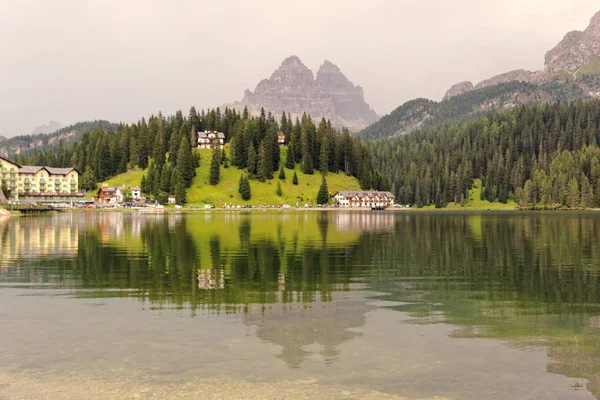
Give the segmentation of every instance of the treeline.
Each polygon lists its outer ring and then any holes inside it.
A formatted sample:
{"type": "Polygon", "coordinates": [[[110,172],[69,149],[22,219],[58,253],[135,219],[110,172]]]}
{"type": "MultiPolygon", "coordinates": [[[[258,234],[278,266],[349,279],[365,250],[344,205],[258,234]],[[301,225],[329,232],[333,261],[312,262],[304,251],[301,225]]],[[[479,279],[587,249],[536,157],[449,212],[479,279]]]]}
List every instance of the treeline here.
{"type": "Polygon", "coordinates": [[[247,170],[248,178],[263,181],[273,178],[273,173],[279,170],[282,164],[291,169],[300,164],[303,172],[308,175],[318,171],[323,174],[340,172],[358,178],[362,187],[389,190],[389,182],[373,170],[370,150],[346,130],[340,131],[333,128],[330,122],[322,119],[318,125],[307,115],[293,121],[289,114],[282,114],[278,122],[271,113],[262,112],[258,117],[250,116],[246,108],[242,113],[228,108],[223,114],[219,109],[197,112],[193,106],[186,117],[180,110],[174,116],[153,115],[134,124],[121,124],[114,130],[106,130],[101,127],[83,135],[82,140],[69,146],[62,146],[56,151],[37,152],[20,158],[19,162],[27,164],[77,168],[83,175],[80,184],[82,189],[94,190],[97,184],[115,175],[133,169],[147,169],[142,184],[142,191],[163,201],[172,193],[180,204],[186,202],[185,193],[201,163],[197,149],[198,131],[218,131],[224,134],[224,144],[231,141],[229,159],[225,151],[214,150],[210,165],[210,184],[217,185],[220,179],[220,169],[232,166],[247,170]],[[280,148],[278,138],[280,131],[285,137],[285,142],[288,146],[287,160],[280,160],[280,148]]]}
{"type": "Polygon", "coordinates": [[[450,202],[466,202],[475,178],[482,178],[482,199],[504,203],[513,198],[523,207],[579,208],[600,206],[600,101],[592,101],[522,106],[468,123],[447,125],[372,143],[374,167],[392,179],[392,188],[399,202],[420,207],[433,204],[441,208],[450,202]]]}

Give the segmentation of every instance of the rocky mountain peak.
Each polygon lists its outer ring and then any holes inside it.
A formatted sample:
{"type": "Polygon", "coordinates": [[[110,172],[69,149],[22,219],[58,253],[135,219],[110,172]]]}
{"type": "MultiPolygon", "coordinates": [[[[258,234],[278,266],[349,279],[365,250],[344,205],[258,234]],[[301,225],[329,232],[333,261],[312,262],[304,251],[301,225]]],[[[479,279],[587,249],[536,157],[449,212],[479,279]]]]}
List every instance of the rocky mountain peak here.
{"type": "Polygon", "coordinates": [[[545,67],[548,72],[563,71],[567,71],[573,73],[586,64],[595,56],[600,56],[600,11],[591,18],[590,24],[585,31],[574,31],[567,33],[561,42],[553,49],[546,53],[545,60],[545,67]]]}
{"type": "Polygon", "coordinates": [[[377,120],[378,116],[364,100],[363,89],[359,86],[355,86],[341,71],[339,67],[329,61],[325,61],[320,67],[315,78],[312,71],[305,66],[297,56],[292,55],[284,60],[278,69],[274,71],[269,79],[264,79],[259,83],[254,91],[246,90],[242,101],[224,106],[241,109],[248,107],[249,112],[255,115],[259,113],[261,108],[271,112],[275,115],[279,115],[284,111],[291,114],[293,118],[300,116],[305,112],[315,119],[325,118],[331,120],[332,124],[358,130],[377,120]]]}
{"type": "MultiPolygon", "coordinates": [[[[562,40],[552,49],[545,54],[545,69],[533,72],[522,70],[517,70],[504,73],[483,81],[473,87],[467,82],[456,84],[449,89],[443,99],[445,100],[461,94],[499,84],[517,81],[540,85],[550,82],[556,77],[556,72],[562,71],[567,72],[575,76],[582,67],[596,63],[600,57],[600,11],[591,18],[589,26],[583,31],[572,31],[566,34],[562,40]]],[[[594,90],[594,97],[599,97],[594,90]]]]}
{"type": "Polygon", "coordinates": [[[600,27],[600,11],[599,11],[591,18],[590,25],[591,26],[600,27]]]}
{"type": "Polygon", "coordinates": [[[325,60],[323,64],[320,67],[317,73],[317,77],[321,74],[341,74],[341,71],[338,66],[327,60],[325,60]]]}
{"type": "Polygon", "coordinates": [[[471,81],[466,81],[454,85],[447,91],[443,99],[443,101],[451,98],[455,96],[459,95],[472,91],[474,87],[471,81]]]}
{"type": "Polygon", "coordinates": [[[292,55],[283,60],[283,61],[281,65],[282,67],[285,66],[293,66],[291,67],[300,66],[304,66],[299,57],[295,55],[292,55]]]}

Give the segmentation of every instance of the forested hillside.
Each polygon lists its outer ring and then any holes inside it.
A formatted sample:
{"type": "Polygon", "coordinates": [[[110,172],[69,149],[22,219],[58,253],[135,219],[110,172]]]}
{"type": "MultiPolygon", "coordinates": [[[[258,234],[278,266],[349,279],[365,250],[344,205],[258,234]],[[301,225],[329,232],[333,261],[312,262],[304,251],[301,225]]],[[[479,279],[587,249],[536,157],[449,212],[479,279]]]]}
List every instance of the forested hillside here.
{"type": "Polygon", "coordinates": [[[174,194],[180,204],[186,202],[186,193],[199,168],[210,169],[210,185],[218,185],[222,168],[236,168],[246,171],[244,182],[240,182],[240,194],[248,180],[266,181],[274,178],[284,165],[293,170],[298,163],[303,174],[323,173],[341,173],[358,178],[362,188],[388,189],[389,183],[372,170],[372,157],[368,148],[346,130],[340,131],[332,128],[331,123],[322,119],[318,125],[307,115],[293,122],[284,112],[279,122],[270,114],[261,113],[260,117],[250,117],[246,109],[242,114],[227,108],[223,114],[220,109],[198,112],[192,106],[187,117],[180,111],[168,118],[159,113],[132,125],[121,124],[114,130],[106,130],[100,127],[83,135],[81,141],[54,151],[34,152],[30,155],[19,157],[17,161],[28,164],[68,167],[76,167],[83,175],[80,183],[83,189],[94,190],[97,182],[102,182],[114,175],[134,169],[146,170],[142,183],[144,192],[162,200],[169,194],[174,194]],[[229,152],[214,149],[209,165],[201,164],[199,151],[195,150],[198,132],[207,130],[223,131],[229,152]],[[285,134],[287,146],[286,159],[281,161],[278,140],[278,132],[285,134]]]}
{"type": "Polygon", "coordinates": [[[577,75],[577,78],[564,74],[556,74],[552,80],[541,85],[518,81],[513,81],[485,87],[454,96],[440,102],[423,99],[410,100],[359,133],[360,137],[366,140],[372,140],[409,133],[416,130],[430,128],[449,123],[457,123],[471,121],[488,114],[512,108],[516,106],[545,102],[549,103],[574,101],[587,99],[594,96],[600,89],[600,74],[595,73],[577,75]]]}
{"type": "Polygon", "coordinates": [[[9,157],[12,159],[18,159],[17,155],[28,156],[40,151],[45,152],[59,150],[59,146],[66,146],[80,140],[85,132],[88,132],[100,127],[105,130],[116,129],[117,125],[108,121],[100,120],[90,121],[80,122],[60,129],[55,132],[47,134],[25,135],[18,136],[2,140],[0,138],[0,156],[9,157]]]}
{"type": "Polygon", "coordinates": [[[401,203],[442,207],[451,202],[465,202],[475,178],[482,178],[481,198],[506,203],[513,196],[523,208],[538,207],[569,208],[600,207],[600,101],[592,100],[567,104],[544,104],[521,106],[467,123],[446,125],[372,143],[374,167],[391,180],[393,190],[401,203]]]}

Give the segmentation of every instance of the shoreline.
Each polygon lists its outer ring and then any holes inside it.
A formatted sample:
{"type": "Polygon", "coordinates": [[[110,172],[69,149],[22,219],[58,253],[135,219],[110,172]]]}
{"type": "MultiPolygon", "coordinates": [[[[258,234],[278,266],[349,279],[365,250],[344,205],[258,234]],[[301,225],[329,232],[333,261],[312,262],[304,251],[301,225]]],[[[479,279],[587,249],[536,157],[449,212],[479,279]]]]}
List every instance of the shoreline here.
{"type": "MultiPolygon", "coordinates": [[[[171,214],[176,213],[180,214],[197,213],[221,213],[225,212],[238,213],[273,212],[287,213],[322,212],[372,213],[385,215],[386,214],[409,213],[443,213],[452,214],[487,213],[502,214],[500,213],[519,214],[546,213],[596,213],[600,212],[599,208],[587,209],[523,209],[499,209],[477,208],[453,209],[432,209],[404,208],[381,210],[376,211],[366,208],[295,208],[288,209],[276,208],[238,208],[225,209],[217,208],[213,209],[193,208],[184,208],[180,209],[170,208],[166,208],[161,211],[140,213],[154,215],[159,214],[171,214]]],[[[124,213],[139,213],[137,209],[116,209],[66,209],[53,211],[51,212],[72,213],[109,213],[113,212],[124,213]]],[[[14,216],[19,214],[9,214],[14,216]]]]}

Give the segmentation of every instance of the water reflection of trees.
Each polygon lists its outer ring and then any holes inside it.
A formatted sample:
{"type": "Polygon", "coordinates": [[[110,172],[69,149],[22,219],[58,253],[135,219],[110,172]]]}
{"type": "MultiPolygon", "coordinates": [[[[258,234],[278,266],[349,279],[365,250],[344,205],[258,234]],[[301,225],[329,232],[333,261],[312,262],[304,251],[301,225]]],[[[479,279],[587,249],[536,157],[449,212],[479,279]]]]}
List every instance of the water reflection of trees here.
{"type": "Polygon", "coordinates": [[[424,214],[403,216],[397,220],[394,235],[374,237],[367,235],[361,237],[373,251],[374,276],[371,285],[389,293],[388,298],[411,303],[397,308],[412,313],[417,323],[448,322],[462,326],[453,333],[454,337],[490,337],[516,340],[517,345],[546,346],[550,360],[547,371],[574,377],[584,377],[591,381],[587,387],[595,396],[600,396],[600,330],[596,322],[600,313],[600,218],[589,214],[531,214],[504,216],[493,216],[424,214]]]}
{"type": "MultiPolygon", "coordinates": [[[[351,328],[362,326],[368,306],[360,299],[336,302],[336,294],[351,295],[353,282],[367,279],[368,287],[388,294],[389,299],[410,302],[400,309],[411,312],[416,321],[435,323],[443,320],[463,326],[453,336],[515,338],[524,343],[543,341],[553,362],[547,369],[570,376],[584,376],[591,380],[589,388],[598,394],[600,386],[599,337],[600,218],[587,214],[551,214],[473,215],[410,213],[320,213],[313,215],[261,218],[255,214],[228,216],[225,222],[216,214],[198,226],[198,220],[173,215],[157,217],[122,214],[93,214],[75,218],[72,223],[56,224],[55,231],[68,224],[72,232],[75,253],[42,262],[40,256],[22,257],[16,264],[2,270],[2,274],[16,276],[22,281],[55,282],[80,289],[77,295],[95,297],[131,297],[152,303],[152,308],[188,308],[192,314],[213,313],[239,314],[247,325],[256,326],[258,336],[283,347],[280,356],[289,366],[296,366],[316,351],[327,359],[335,359],[340,344],[356,335],[351,328]],[[360,233],[347,239],[340,234],[355,229],[360,233]],[[290,221],[300,221],[290,229],[290,221]]],[[[22,219],[0,225],[0,249],[5,249],[16,241],[24,242],[44,223],[22,219]]],[[[57,236],[51,231],[42,237],[57,236]]]]}

